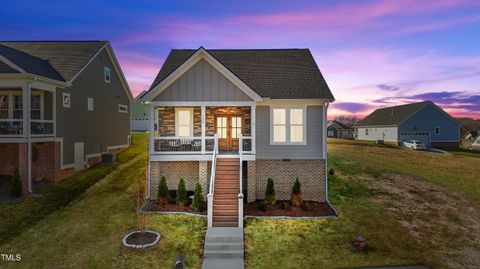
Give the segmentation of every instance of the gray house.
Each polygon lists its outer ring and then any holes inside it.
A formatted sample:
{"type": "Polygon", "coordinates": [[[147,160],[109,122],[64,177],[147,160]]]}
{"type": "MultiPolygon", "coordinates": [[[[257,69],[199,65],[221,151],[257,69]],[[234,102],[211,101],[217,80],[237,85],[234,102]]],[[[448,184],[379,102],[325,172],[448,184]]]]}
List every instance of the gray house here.
{"type": "Polygon", "coordinates": [[[354,128],[351,126],[337,120],[332,120],[328,122],[327,127],[327,137],[346,139],[353,139],[354,137],[354,128]]]}
{"type": "Polygon", "coordinates": [[[243,226],[242,216],[243,196],[249,202],[264,198],[267,179],[271,177],[275,182],[277,199],[290,199],[291,189],[297,176],[301,182],[304,200],[327,201],[327,187],[326,120],[328,104],[334,100],[333,96],[308,49],[221,50],[208,50],[200,48],[196,50],[172,50],[148,91],[141,99],[149,106],[149,119],[158,114],[158,135],[153,132],[155,123],[152,119],[149,124],[149,199],[156,199],[159,178],[165,175],[169,189],[175,189],[180,178],[185,179],[188,190],[193,190],[195,182],[199,180],[208,196],[208,226],[243,226]]]}
{"type": "Polygon", "coordinates": [[[355,127],[355,137],[359,140],[379,140],[400,144],[407,140],[421,140],[428,146],[443,148],[458,148],[460,144],[460,132],[461,124],[442,109],[430,101],[421,102],[398,106],[384,108],[376,110],[361,121],[355,127]]]}
{"type": "Polygon", "coordinates": [[[13,175],[17,169],[24,183],[25,190],[31,192],[34,181],[43,180],[58,181],[73,173],[99,161],[102,153],[119,150],[129,145],[130,129],[129,111],[132,95],[111,47],[107,41],[54,42],[0,42],[0,175],[13,175]]]}

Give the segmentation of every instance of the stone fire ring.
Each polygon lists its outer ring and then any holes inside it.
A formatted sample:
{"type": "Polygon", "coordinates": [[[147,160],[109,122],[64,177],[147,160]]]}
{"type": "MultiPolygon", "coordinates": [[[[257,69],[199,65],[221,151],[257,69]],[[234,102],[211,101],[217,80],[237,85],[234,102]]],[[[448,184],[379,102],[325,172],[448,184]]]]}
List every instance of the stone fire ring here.
{"type": "Polygon", "coordinates": [[[142,232],[147,233],[155,234],[156,236],[155,240],[153,242],[146,244],[139,245],[127,243],[127,238],[132,235],[136,233],[140,233],[143,231],[137,230],[135,231],[133,231],[125,235],[122,240],[124,246],[126,247],[140,249],[148,248],[158,243],[161,237],[161,236],[158,232],[150,230],[145,230],[142,232]]]}

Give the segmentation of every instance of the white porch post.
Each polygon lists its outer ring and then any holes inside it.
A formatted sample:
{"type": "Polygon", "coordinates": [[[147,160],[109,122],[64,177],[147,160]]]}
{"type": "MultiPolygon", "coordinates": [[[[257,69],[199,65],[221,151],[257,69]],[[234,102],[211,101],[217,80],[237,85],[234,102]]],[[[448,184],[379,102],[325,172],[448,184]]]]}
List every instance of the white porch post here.
{"type": "Polygon", "coordinates": [[[205,128],[206,124],[206,108],[205,106],[201,106],[201,144],[201,153],[202,155],[205,154],[206,148],[206,143],[205,136],[206,132],[205,128]]]}
{"type": "Polygon", "coordinates": [[[256,154],[256,105],[252,105],[251,108],[251,138],[252,136],[251,145],[252,149],[251,150],[254,155],[256,154]]]}
{"type": "Polygon", "coordinates": [[[29,82],[22,87],[22,94],[23,116],[23,136],[27,138],[27,191],[32,194],[32,158],[31,154],[32,150],[31,143],[31,134],[30,109],[31,87],[29,82]]]}

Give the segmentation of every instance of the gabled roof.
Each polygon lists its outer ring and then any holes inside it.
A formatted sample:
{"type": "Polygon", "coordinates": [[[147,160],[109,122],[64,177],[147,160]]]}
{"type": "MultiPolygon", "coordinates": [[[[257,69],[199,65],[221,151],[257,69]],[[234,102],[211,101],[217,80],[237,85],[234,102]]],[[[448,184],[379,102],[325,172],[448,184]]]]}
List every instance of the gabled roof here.
{"type": "Polygon", "coordinates": [[[467,131],[464,136],[465,137],[469,135],[474,139],[475,139],[479,136],[480,132],[480,131],[467,131]]]}
{"type": "Polygon", "coordinates": [[[0,59],[0,73],[19,73],[19,71],[13,68],[5,63],[0,59]]]}
{"type": "Polygon", "coordinates": [[[0,55],[6,58],[14,64],[29,73],[61,81],[71,81],[75,76],[89,61],[107,42],[105,41],[10,41],[6,42],[0,42],[0,55]]]}
{"type": "Polygon", "coordinates": [[[329,121],[327,125],[327,128],[332,126],[338,129],[352,129],[352,127],[351,126],[341,122],[337,120],[331,120],[333,121],[329,121]]]}
{"type": "Polygon", "coordinates": [[[422,102],[408,104],[404,105],[390,107],[378,109],[373,112],[365,118],[358,123],[356,127],[361,126],[397,126],[409,118],[418,111],[422,108],[428,104],[434,104],[430,101],[426,101],[422,102]]]}
{"type": "MultiPolygon", "coordinates": [[[[309,49],[243,49],[221,50],[214,49],[212,50],[205,50],[250,88],[263,98],[280,99],[324,99],[333,101],[334,98],[317,65],[309,49]]],[[[175,49],[171,51],[150,88],[151,90],[157,86],[193,55],[199,50],[177,50],[175,49]]]]}

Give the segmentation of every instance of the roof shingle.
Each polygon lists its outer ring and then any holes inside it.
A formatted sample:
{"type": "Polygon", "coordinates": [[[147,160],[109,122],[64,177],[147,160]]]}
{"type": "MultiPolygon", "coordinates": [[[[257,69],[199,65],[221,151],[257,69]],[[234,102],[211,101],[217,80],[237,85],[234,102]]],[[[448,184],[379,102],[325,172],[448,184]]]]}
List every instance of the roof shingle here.
{"type": "MultiPolygon", "coordinates": [[[[268,97],[272,99],[324,99],[333,100],[334,98],[312,55],[308,49],[270,49],[216,50],[206,50],[209,53],[252,89],[262,97],[268,97]]],[[[170,53],[151,86],[150,90],[152,89],[167,77],[177,68],[198,50],[177,50],[173,49],[170,53]]]]}
{"type": "Polygon", "coordinates": [[[378,109],[373,112],[357,124],[356,127],[361,126],[397,126],[407,119],[427,104],[432,103],[429,101],[422,102],[414,103],[403,105],[390,107],[378,109]]]}

